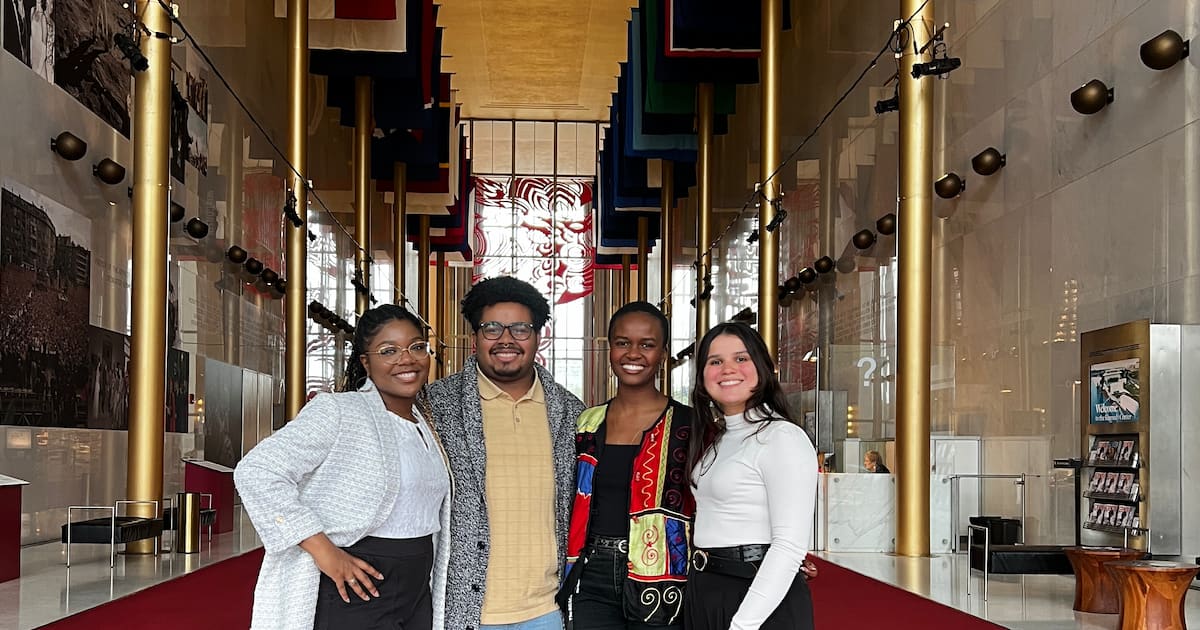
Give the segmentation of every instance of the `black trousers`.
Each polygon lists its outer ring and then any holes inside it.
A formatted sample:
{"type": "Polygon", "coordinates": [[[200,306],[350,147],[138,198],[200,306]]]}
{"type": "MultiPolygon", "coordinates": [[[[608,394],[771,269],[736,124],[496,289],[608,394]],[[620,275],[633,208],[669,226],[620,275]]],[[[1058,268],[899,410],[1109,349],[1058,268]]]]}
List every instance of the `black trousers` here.
{"type": "MultiPolygon", "coordinates": [[[[728,630],[733,618],[749,589],[752,580],[713,573],[690,570],[684,600],[684,626],[689,630],[728,630]]],[[[813,630],[814,626],[812,599],[805,576],[798,572],[788,592],[775,610],[761,626],[761,630],[813,630]]]]}
{"type": "Polygon", "coordinates": [[[434,561],[434,548],[432,536],[413,539],[394,539],[367,537],[344,549],[350,554],[367,562],[385,576],[382,581],[372,579],[381,597],[363,601],[349,589],[350,604],[342,600],[332,579],[322,573],[320,581],[314,626],[315,630],[371,629],[406,630],[431,630],[433,613],[430,586],[430,576],[434,561]]]}
{"type": "Polygon", "coordinates": [[[667,626],[652,625],[627,620],[623,610],[624,597],[623,585],[627,575],[627,556],[614,549],[585,550],[586,563],[581,574],[578,593],[573,597],[573,630],[682,630],[682,623],[667,626]]]}

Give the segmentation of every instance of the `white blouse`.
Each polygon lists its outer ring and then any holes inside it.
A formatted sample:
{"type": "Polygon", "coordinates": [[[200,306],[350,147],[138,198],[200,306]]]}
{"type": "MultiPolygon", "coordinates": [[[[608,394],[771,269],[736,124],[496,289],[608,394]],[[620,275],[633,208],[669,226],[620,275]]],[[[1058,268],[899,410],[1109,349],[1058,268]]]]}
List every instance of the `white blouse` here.
{"type": "Polygon", "coordinates": [[[694,473],[697,477],[694,543],[697,548],[715,548],[754,544],[771,544],[746,595],[732,620],[730,630],[757,630],[774,611],[788,591],[807,554],[811,540],[817,488],[817,461],[815,449],[803,429],[789,422],[777,421],[765,425],[747,422],[742,414],[725,416],[726,431],[700,461],[694,473]]]}
{"type": "Polygon", "coordinates": [[[390,514],[383,524],[369,534],[374,537],[396,539],[417,538],[436,533],[440,530],[440,513],[442,505],[450,491],[450,481],[441,451],[426,421],[414,407],[415,423],[388,411],[388,415],[399,425],[401,441],[393,446],[398,453],[399,467],[399,492],[390,514]]]}

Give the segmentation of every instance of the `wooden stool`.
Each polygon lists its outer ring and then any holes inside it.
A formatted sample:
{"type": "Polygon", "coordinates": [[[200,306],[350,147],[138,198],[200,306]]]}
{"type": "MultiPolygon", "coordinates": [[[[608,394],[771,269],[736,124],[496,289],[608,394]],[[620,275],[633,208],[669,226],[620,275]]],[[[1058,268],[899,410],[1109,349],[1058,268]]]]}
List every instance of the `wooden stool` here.
{"type": "Polygon", "coordinates": [[[1200,569],[1200,565],[1174,562],[1140,560],[1108,562],[1104,566],[1114,579],[1120,594],[1120,630],[1183,630],[1187,627],[1183,614],[1183,604],[1190,583],[1200,569]]]}
{"type": "Polygon", "coordinates": [[[1115,614],[1120,612],[1120,603],[1119,594],[1114,582],[1104,567],[1107,562],[1137,560],[1144,558],[1144,551],[1118,547],[1077,546],[1064,548],[1075,575],[1075,595],[1073,610],[1092,613],[1115,614]]]}

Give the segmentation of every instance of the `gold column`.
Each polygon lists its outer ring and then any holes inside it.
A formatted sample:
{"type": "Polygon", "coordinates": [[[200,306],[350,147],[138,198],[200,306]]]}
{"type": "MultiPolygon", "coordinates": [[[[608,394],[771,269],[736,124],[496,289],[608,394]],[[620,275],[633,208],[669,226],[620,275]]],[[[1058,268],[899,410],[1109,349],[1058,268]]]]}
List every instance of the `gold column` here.
{"type": "MultiPolygon", "coordinates": [[[[698,131],[697,170],[697,235],[698,267],[696,271],[697,286],[695,299],[696,313],[696,336],[697,350],[699,341],[709,329],[709,302],[701,297],[706,285],[706,277],[711,271],[711,253],[707,251],[711,244],[712,184],[712,153],[714,114],[713,85],[708,83],[700,83],[697,90],[697,127],[698,131]]],[[[699,356],[693,360],[702,360],[699,356]]]]}
{"type": "MultiPolygon", "coordinates": [[[[662,172],[661,207],[659,250],[660,254],[661,296],[659,305],[668,322],[671,322],[672,311],[671,302],[674,240],[672,231],[674,227],[674,188],[673,161],[663,160],[662,172]]],[[[669,368],[665,364],[661,370],[661,391],[670,398],[671,392],[671,377],[669,368]]],[[[670,356],[672,335],[668,329],[668,337],[663,341],[670,356]]]]}
{"type": "MultiPolygon", "coordinates": [[[[447,281],[445,253],[439,250],[436,255],[435,284],[436,298],[431,302],[437,305],[435,329],[438,350],[443,352],[448,343],[447,325],[447,304],[449,303],[447,281]]],[[[446,362],[449,358],[441,354],[441,359],[437,363],[436,369],[437,377],[440,378],[446,375],[448,366],[446,362]]]]}
{"type": "MultiPolygon", "coordinates": [[[[142,52],[149,62],[149,69],[135,74],[135,100],[133,128],[134,152],[133,177],[132,304],[128,449],[126,499],[162,502],[166,356],[168,224],[171,81],[171,53],[169,40],[145,36],[141,41],[142,52]]],[[[171,32],[172,25],[164,7],[154,0],[137,0],[137,16],[151,32],[171,32]]],[[[127,554],[148,554],[157,550],[156,538],[127,544],[127,554]]],[[[128,510],[133,515],[158,516],[152,505],[133,504],[128,510]]]]}
{"type": "Polygon", "coordinates": [[[393,189],[393,210],[395,225],[393,237],[394,286],[397,293],[395,297],[395,303],[409,309],[405,301],[407,295],[405,286],[406,272],[406,253],[408,249],[406,235],[407,210],[406,205],[407,175],[406,164],[402,162],[396,162],[394,166],[393,189]]]}
{"type": "Polygon", "coordinates": [[[637,255],[636,300],[647,301],[647,293],[648,275],[647,270],[650,245],[649,240],[649,218],[645,216],[638,217],[637,235],[638,251],[637,255]]]}
{"type": "Polygon", "coordinates": [[[430,227],[430,220],[428,215],[419,215],[418,251],[418,268],[417,272],[418,284],[418,308],[420,316],[428,323],[431,312],[429,285],[430,227]]]}
{"type": "Polygon", "coordinates": [[[619,290],[618,294],[619,298],[615,308],[619,308],[631,299],[632,272],[631,268],[632,264],[629,254],[622,254],[621,259],[621,269],[619,273],[619,290]]]}
{"type": "MultiPolygon", "coordinates": [[[[929,530],[930,351],[932,207],[930,192],[932,185],[932,94],[935,81],[933,77],[914,79],[910,73],[914,64],[922,61],[909,46],[900,59],[899,79],[900,115],[900,197],[898,241],[897,356],[897,427],[896,431],[897,521],[896,553],[903,556],[926,556],[930,553],[929,530]]],[[[913,20],[910,32],[926,35],[933,32],[933,3],[922,0],[901,0],[901,15],[907,17],[921,10],[913,20]]]]}
{"type": "MultiPolygon", "coordinates": [[[[306,343],[307,321],[306,271],[307,263],[307,223],[297,226],[285,220],[286,246],[286,278],[288,285],[286,293],[285,360],[285,419],[290,420],[298,414],[306,401],[306,343]]],[[[290,188],[296,200],[296,212],[307,221],[308,194],[307,172],[308,38],[308,0],[289,0],[287,24],[289,36],[288,57],[288,159],[295,171],[290,175],[290,188]]]]}
{"type": "Polygon", "coordinates": [[[759,238],[758,329],[772,357],[777,357],[778,327],[778,282],[779,245],[776,231],[769,231],[765,228],[774,221],[776,214],[775,202],[779,197],[779,185],[773,174],[781,159],[779,123],[779,110],[781,79],[782,4],[777,0],[762,0],[762,49],[760,55],[761,108],[760,168],[763,198],[759,215],[759,238]]]}
{"type": "MultiPolygon", "coordinates": [[[[247,246],[242,241],[244,230],[242,218],[244,183],[243,140],[242,111],[231,96],[227,104],[231,113],[226,124],[223,140],[225,144],[225,154],[221,166],[226,182],[226,219],[225,234],[227,247],[232,245],[247,246]]],[[[223,344],[223,361],[232,365],[241,365],[242,333],[242,312],[243,298],[239,290],[225,290],[221,292],[224,331],[204,331],[205,335],[219,336],[223,344]]],[[[223,277],[228,279],[233,287],[241,287],[240,268],[229,263],[222,272],[223,277]]]]}
{"type": "MultiPolygon", "coordinates": [[[[361,76],[355,78],[355,121],[353,159],[355,204],[355,239],[360,247],[356,252],[356,269],[361,272],[362,281],[369,289],[370,283],[368,258],[371,251],[370,226],[371,180],[371,140],[373,132],[372,95],[372,83],[370,78],[361,76]]],[[[369,294],[356,291],[356,311],[360,315],[370,308],[369,294]]]]}

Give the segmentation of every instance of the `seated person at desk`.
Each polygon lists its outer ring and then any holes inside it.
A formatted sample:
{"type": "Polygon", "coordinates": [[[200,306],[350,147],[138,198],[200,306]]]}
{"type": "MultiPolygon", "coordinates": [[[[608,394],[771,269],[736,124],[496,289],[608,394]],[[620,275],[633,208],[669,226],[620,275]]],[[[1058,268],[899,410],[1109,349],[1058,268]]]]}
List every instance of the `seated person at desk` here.
{"type": "Polygon", "coordinates": [[[865,453],[863,465],[867,473],[879,473],[890,474],[890,470],[886,467],[882,461],[882,457],[878,451],[872,450],[865,453]]]}

